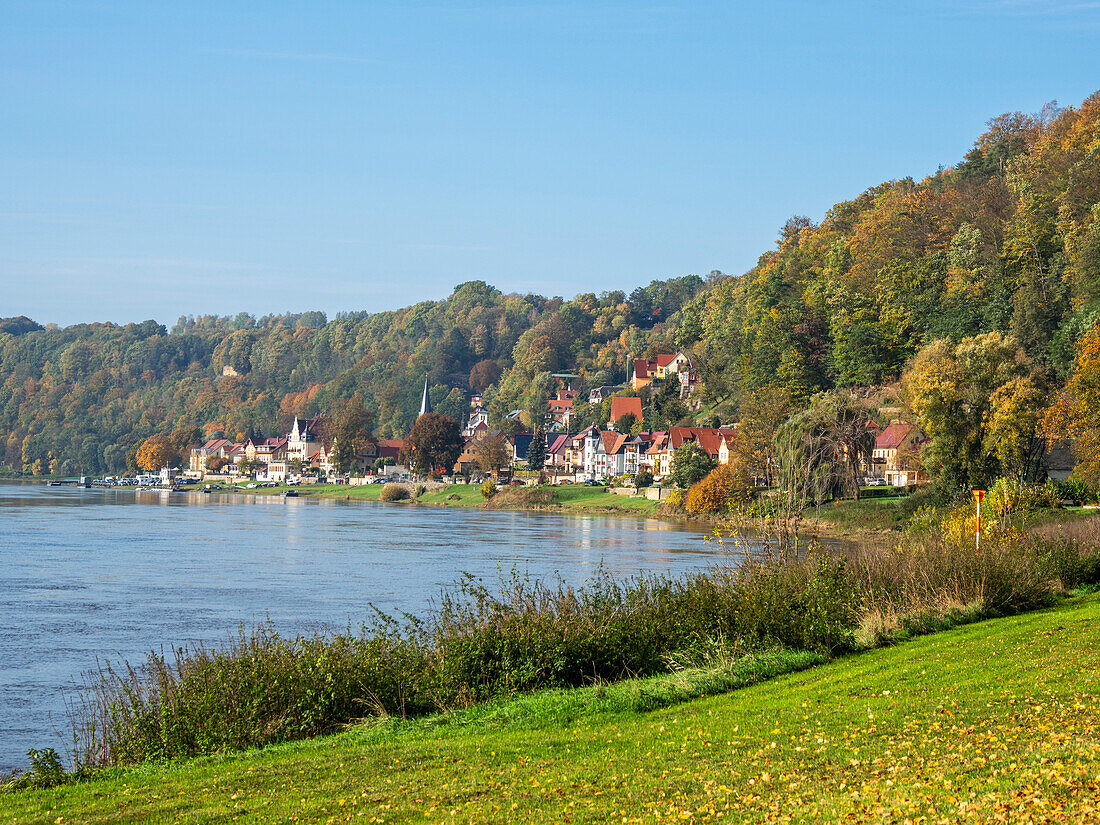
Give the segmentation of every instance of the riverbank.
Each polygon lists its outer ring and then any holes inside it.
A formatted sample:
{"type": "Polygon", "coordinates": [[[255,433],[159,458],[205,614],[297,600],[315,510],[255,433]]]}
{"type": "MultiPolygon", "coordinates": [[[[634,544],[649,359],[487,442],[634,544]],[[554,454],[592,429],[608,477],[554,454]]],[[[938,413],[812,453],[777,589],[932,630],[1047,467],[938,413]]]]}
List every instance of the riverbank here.
{"type": "MultiPolygon", "coordinates": [[[[455,484],[428,491],[417,498],[393,503],[403,506],[421,506],[495,509],[641,517],[677,523],[687,522],[722,527],[731,521],[726,517],[691,516],[670,510],[659,503],[641,496],[614,495],[601,486],[567,485],[504,488],[488,503],[482,497],[479,485],[455,484]]],[[[878,545],[889,542],[906,528],[915,508],[907,502],[907,495],[879,495],[858,500],[839,500],[806,509],[799,527],[805,535],[838,542],[878,545]]],[[[300,497],[335,500],[379,501],[383,485],[354,485],[321,484],[286,487],[229,488],[221,491],[237,494],[277,496],[292,488],[300,497]]],[[[1028,514],[1021,525],[1027,527],[1100,518],[1100,507],[1088,506],[1037,510],[1028,514]]]]}
{"type": "Polygon", "coordinates": [[[416,722],[385,719],[350,729],[339,735],[236,755],[99,772],[92,781],[0,796],[0,822],[149,822],[226,820],[316,822],[367,821],[426,822],[713,821],[920,821],[997,821],[1092,822],[1100,805],[1100,698],[1100,657],[1092,630],[1100,619],[1100,596],[1072,598],[1051,609],[974,624],[854,656],[712,697],[658,707],[691,694],[686,688],[722,666],[611,686],[547,692],[416,722]],[[636,710],[638,698],[652,695],[657,709],[636,710]]]}
{"type": "MultiPolygon", "coordinates": [[[[541,510],[552,512],[605,515],[615,514],[684,520],[660,514],[658,502],[641,497],[613,495],[602,486],[568,485],[502,488],[489,503],[482,497],[480,484],[454,484],[427,491],[417,498],[392,503],[401,506],[482,507],[490,509],[541,510]]],[[[218,491],[236,494],[280,496],[293,489],[301,498],[358,501],[379,501],[384,484],[356,485],[318,484],[314,485],[259,487],[252,489],[228,488],[218,491]]]]}

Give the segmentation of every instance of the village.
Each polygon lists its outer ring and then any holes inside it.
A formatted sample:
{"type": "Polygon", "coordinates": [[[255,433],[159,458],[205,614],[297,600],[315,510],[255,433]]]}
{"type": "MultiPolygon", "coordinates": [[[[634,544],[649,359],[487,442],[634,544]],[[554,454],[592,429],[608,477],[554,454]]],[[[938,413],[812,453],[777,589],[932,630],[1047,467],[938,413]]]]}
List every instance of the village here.
{"type": "MultiPolygon", "coordinates": [[[[474,393],[462,432],[464,444],[455,464],[440,475],[449,483],[476,482],[491,477],[516,483],[587,484],[620,483],[633,486],[655,485],[654,496],[672,472],[674,454],[686,444],[698,446],[716,466],[728,464],[737,436],[738,424],[714,427],[675,426],[662,430],[646,430],[641,396],[619,393],[642,390],[667,381],[678,383],[681,397],[689,400],[698,382],[697,368],[685,352],[658,354],[654,359],[632,359],[629,385],[597,386],[587,392],[589,405],[611,401],[608,426],[593,425],[573,431],[574,405],[580,395],[570,374],[555,375],[558,387],[545,410],[545,456],[536,469],[527,459],[536,433],[492,428],[482,396],[474,393]],[[500,446],[487,451],[482,443],[486,438],[500,446]],[[635,485],[640,473],[646,481],[635,485]],[[496,457],[487,463],[486,454],[496,457]]],[[[322,418],[295,419],[289,433],[280,437],[252,438],[239,442],[216,438],[190,450],[188,467],[180,474],[181,480],[215,483],[295,484],[322,481],[353,485],[412,480],[417,474],[404,461],[402,439],[377,439],[356,453],[355,469],[342,475],[332,462],[332,445],[324,443],[322,418]]],[[[929,480],[918,464],[919,448],[927,439],[914,424],[895,419],[882,426],[867,421],[875,439],[870,461],[861,461],[861,481],[866,486],[909,487],[929,480]]],[[[419,416],[432,411],[426,381],[419,416]]],[[[505,418],[518,422],[520,411],[516,409],[505,418]]],[[[767,486],[768,477],[754,479],[759,486],[767,486]]]]}

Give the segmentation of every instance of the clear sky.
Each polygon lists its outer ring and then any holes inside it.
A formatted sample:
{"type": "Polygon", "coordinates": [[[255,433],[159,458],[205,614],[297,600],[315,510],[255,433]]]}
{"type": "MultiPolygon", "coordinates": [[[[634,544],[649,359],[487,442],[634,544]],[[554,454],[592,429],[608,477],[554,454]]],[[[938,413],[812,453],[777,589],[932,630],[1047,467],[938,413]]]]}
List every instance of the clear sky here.
{"type": "Polygon", "coordinates": [[[6,0],[0,35],[0,316],[26,314],[44,324],[155,319],[170,325],[181,315],[389,309],[448,294],[460,282],[480,278],[504,290],[571,297],[579,292],[634,288],[656,278],[748,270],[793,213],[819,220],[830,206],[884,180],[928,174],[960,160],[990,118],[1009,110],[1037,111],[1048,100],[1075,105],[1100,87],[1100,2],[1044,0],[808,2],[415,2],[68,2],[6,0]]]}

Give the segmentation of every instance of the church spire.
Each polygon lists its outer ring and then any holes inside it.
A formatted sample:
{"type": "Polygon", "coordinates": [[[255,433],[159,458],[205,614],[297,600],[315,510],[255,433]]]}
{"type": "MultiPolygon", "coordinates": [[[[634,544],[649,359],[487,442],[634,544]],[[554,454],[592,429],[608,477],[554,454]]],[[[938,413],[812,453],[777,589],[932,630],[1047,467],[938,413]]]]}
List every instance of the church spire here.
{"type": "Polygon", "coordinates": [[[425,378],[422,399],[420,411],[418,417],[431,412],[432,410],[429,394],[427,375],[425,378]]]}

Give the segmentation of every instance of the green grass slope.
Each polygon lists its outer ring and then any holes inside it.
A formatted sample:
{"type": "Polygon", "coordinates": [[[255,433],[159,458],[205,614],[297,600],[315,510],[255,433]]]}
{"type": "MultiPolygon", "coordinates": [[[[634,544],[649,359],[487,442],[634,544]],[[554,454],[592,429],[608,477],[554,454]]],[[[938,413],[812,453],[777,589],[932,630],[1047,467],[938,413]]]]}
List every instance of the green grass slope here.
{"type": "Polygon", "coordinates": [[[428,722],[374,724],[330,738],[241,755],[105,772],[93,781],[0,796],[0,822],[554,822],[920,822],[1096,822],[1100,817],[1100,645],[1095,629],[1100,618],[1100,597],[1090,595],[1041,612],[975,624],[777,678],[736,691],[650,711],[624,710],[623,697],[657,696],[651,706],[700,680],[700,673],[683,673],[655,681],[543,694],[428,722]]]}

